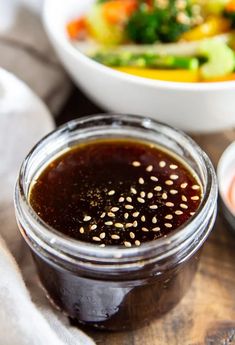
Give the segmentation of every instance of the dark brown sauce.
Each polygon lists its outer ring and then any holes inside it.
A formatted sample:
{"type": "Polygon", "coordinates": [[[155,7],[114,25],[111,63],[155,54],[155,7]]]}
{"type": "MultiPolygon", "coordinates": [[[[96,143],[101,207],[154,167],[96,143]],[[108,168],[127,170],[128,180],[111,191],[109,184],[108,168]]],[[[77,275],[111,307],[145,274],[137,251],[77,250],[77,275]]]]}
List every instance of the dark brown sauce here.
{"type": "Polygon", "coordinates": [[[202,191],[197,179],[189,169],[176,157],[158,147],[142,142],[127,140],[102,140],[79,145],[72,148],[51,162],[37,178],[30,191],[30,203],[38,215],[48,224],[60,232],[75,239],[103,246],[110,245],[138,246],[145,242],[152,241],[167,235],[187,221],[195,212],[200,204],[202,191]]]}

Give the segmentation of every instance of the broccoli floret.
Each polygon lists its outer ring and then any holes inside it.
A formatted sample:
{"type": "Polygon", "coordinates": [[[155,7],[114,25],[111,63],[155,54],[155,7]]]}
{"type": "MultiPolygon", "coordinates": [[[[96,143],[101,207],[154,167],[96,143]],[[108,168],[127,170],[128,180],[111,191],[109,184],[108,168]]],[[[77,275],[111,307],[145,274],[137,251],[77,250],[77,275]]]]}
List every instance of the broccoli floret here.
{"type": "Polygon", "coordinates": [[[159,26],[160,24],[159,19],[155,12],[156,11],[152,12],[147,11],[147,9],[143,8],[141,8],[133,14],[130,19],[128,23],[126,28],[128,37],[133,41],[137,43],[151,44],[159,40],[158,31],[159,33],[159,26]]]}
{"type": "Polygon", "coordinates": [[[184,8],[179,8],[179,0],[168,0],[165,7],[159,5],[157,0],[156,0],[154,4],[153,8],[148,8],[145,3],[141,3],[137,11],[130,18],[126,29],[128,38],[137,43],[143,43],[147,44],[159,41],[164,42],[176,42],[182,34],[193,27],[193,20],[192,22],[193,14],[191,0],[185,0],[185,4],[184,8]]]}

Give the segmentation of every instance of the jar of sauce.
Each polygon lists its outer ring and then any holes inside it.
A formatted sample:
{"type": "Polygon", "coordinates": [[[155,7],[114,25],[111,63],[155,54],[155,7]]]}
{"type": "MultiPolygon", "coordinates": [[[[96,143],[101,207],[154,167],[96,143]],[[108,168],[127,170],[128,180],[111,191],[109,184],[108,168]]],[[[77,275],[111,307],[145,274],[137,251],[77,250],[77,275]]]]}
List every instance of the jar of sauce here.
{"type": "Polygon", "coordinates": [[[97,115],[70,122],[50,134],[39,142],[28,155],[22,165],[15,193],[16,216],[20,230],[32,253],[40,279],[51,302],[75,322],[100,329],[117,331],[141,327],[155,318],[159,318],[177,304],[188,289],[196,272],[202,246],[212,229],[215,220],[217,200],[217,187],[214,169],[206,154],[186,135],[168,126],[150,119],[137,116],[117,115],[97,115]]]}

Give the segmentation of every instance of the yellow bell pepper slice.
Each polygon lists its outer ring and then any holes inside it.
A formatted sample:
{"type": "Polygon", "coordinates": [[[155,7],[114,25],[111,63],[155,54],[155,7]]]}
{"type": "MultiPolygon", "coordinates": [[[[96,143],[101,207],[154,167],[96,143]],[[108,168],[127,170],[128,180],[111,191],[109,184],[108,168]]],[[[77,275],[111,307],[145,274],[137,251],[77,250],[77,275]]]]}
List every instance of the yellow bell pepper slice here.
{"type": "Polygon", "coordinates": [[[232,74],[229,74],[225,76],[221,77],[217,77],[205,80],[203,81],[206,82],[222,82],[231,81],[235,81],[235,73],[230,73],[232,74]]]}
{"type": "Polygon", "coordinates": [[[229,31],[231,25],[229,21],[227,19],[220,17],[210,17],[202,24],[189,31],[184,33],[181,37],[182,40],[189,41],[195,41],[200,40],[205,38],[209,38],[229,31]]]}
{"type": "Polygon", "coordinates": [[[187,70],[168,70],[146,69],[142,68],[126,67],[116,67],[115,70],[137,76],[150,79],[166,81],[179,82],[184,82],[195,83],[200,81],[200,75],[199,71],[187,70]]]}

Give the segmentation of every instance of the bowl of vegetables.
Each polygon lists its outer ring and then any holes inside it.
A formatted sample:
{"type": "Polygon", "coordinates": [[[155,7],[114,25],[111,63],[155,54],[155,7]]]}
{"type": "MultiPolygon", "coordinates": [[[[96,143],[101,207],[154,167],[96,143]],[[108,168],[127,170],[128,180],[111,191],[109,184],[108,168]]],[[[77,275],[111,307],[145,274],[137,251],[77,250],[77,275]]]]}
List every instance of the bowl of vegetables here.
{"type": "Polygon", "coordinates": [[[69,0],[63,1],[45,0],[43,15],[46,30],[62,62],[76,84],[80,86],[89,97],[103,108],[113,112],[146,115],[187,131],[204,132],[221,130],[235,126],[235,0],[85,0],[69,0]]]}

